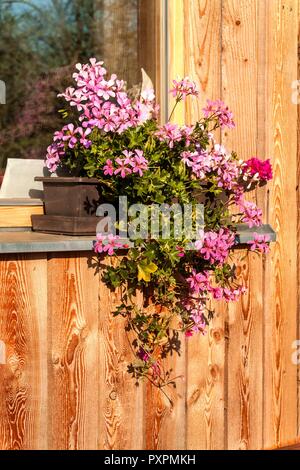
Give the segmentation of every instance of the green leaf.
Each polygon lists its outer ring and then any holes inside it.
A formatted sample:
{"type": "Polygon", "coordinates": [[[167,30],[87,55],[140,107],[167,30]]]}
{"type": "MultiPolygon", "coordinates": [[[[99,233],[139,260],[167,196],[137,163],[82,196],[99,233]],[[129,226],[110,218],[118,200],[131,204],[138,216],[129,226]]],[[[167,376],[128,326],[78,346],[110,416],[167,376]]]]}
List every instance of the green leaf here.
{"type": "Polygon", "coordinates": [[[151,274],[155,273],[157,271],[158,267],[155,263],[151,262],[150,263],[146,260],[138,262],[138,281],[144,280],[146,282],[150,282],[151,278],[151,274]]]}

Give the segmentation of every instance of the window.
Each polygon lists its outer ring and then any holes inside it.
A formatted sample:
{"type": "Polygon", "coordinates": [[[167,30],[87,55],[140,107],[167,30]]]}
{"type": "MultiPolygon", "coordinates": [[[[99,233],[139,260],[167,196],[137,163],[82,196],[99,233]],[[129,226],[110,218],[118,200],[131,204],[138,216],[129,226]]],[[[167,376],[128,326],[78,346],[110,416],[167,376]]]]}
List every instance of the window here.
{"type": "Polygon", "coordinates": [[[2,0],[0,4],[0,80],[6,92],[6,104],[0,104],[0,168],[5,167],[6,158],[43,158],[47,146],[52,139],[52,134],[61,124],[58,112],[60,105],[56,95],[70,85],[71,75],[77,62],[85,62],[90,56],[104,61],[109,73],[115,73],[126,80],[129,88],[136,86],[141,82],[141,67],[144,67],[157,87],[160,75],[160,68],[161,10],[164,1],[151,0],[2,0]]]}

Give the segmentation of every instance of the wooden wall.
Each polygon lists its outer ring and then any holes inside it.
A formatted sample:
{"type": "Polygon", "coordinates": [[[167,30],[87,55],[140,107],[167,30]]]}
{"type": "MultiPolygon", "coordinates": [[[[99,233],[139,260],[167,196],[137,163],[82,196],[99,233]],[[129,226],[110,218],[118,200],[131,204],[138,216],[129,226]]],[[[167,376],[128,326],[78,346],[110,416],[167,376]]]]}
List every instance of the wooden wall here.
{"type": "Polygon", "coordinates": [[[223,131],[220,137],[222,143],[245,159],[257,155],[263,158],[271,158],[274,169],[274,179],[272,184],[250,196],[264,208],[265,220],[277,230],[278,239],[269,257],[259,258],[252,255],[239,264],[240,275],[249,286],[249,294],[237,305],[221,310],[218,318],[214,321],[206,342],[193,339],[187,345],[188,371],[187,398],[187,447],[243,449],[264,448],[281,445],[285,442],[294,440],[299,433],[299,392],[297,393],[297,366],[292,363],[292,343],[299,338],[299,286],[298,282],[299,222],[298,186],[299,182],[299,132],[297,133],[298,106],[292,102],[292,82],[298,79],[299,0],[171,0],[169,4],[170,14],[170,76],[189,75],[200,84],[200,101],[190,101],[178,111],[176,119],[188,123],[195,121],[201,114],[201,110],[207,98],[224,100],[234,112],[237,126],[234,131],[223,131]]]}
{"type": "Polygon", "coordinates": [[[169,27],[170,77],[189,74],[200,83],[201,97],[198,103],[189,101],[176,117],[188,123],[198,118],[206,98],[223,98],[234,111],[238,128],[220,136],[222,142],[245,158],[255,155],[273,158],[274,179],[272,184],[252,195],[265,209],[265,219],[277,230],[278,239],[269,257],[261,258],[251,255],[242,261],[243,253],[237,253],[240,277],[249,286],[249,294],[237,305],[219,306],[207,337],[196,337],[186,341],[182,355],[172,360],[176,375],[182,376],[172,394],[173,407],[161,393],[147,385],[136,388],[125,369],[130,354],[121,319],[112,319],[111,312],[119,297],[107,290],[91,266],[91,254],[0,255],[0,340],[6,344],[6,364],[0,364],[0,449],[252,449],[276,447],[294,442],[299,435],[300,420],[298,371],[292,360],[292,343],[299,338],[299,291],[297,271],[299,267],[299,210],[298,187],[299,175],[297,115],[298,108],[292,101],[292,82],[298,78],[298,38],[299,0],[169,0],[169,27]]]}

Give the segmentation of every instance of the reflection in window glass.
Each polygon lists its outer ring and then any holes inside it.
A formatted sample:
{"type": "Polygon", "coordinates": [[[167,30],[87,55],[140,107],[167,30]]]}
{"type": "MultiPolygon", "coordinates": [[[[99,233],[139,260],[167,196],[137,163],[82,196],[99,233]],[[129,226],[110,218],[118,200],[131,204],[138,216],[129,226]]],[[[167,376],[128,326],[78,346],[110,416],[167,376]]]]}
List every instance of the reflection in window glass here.
{"type": "MultiPolygon", "coordinates": [[[[52,138],[53,131],[60,127],[58,109],[64,105],[57,98],[57,94],[70,85],[71,75],[77,62],[83,62],[92,56],[104,61],[109,73],[116,73],[127,81],[129,88],[141,81],[139,58],[139,20],[141,16],[139,0],[0,0],[0,79],[6,86],[6,104],[0,104],[0,168],[5,166],[6,158],[43,158],[47,146],[52,138]]],[[[153,0],[148,0],[147,5],[151,6],[153,0]]]]}

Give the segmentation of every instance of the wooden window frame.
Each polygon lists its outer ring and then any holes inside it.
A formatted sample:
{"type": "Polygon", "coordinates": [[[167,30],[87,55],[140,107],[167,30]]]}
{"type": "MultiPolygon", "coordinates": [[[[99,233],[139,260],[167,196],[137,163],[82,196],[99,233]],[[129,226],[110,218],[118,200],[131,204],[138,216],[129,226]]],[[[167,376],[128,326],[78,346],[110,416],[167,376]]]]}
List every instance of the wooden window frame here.
{"type": "Polygon", "coordinates": [[[139,63],[144,69],[153,81],[157,98],[161,111],[160,116],[161,122],[167,121],[168,107],[168,70],[169,66],[168,53],[168,0],[152,0],[151,3],[147,0],[139,0],[139,63]]]}

